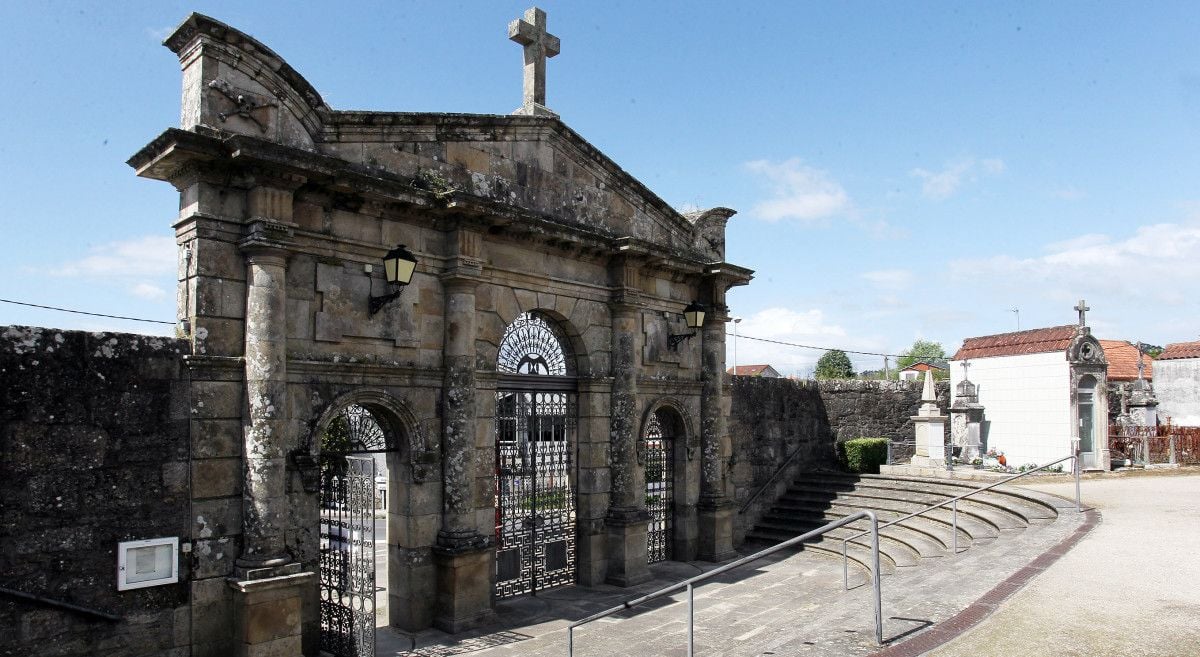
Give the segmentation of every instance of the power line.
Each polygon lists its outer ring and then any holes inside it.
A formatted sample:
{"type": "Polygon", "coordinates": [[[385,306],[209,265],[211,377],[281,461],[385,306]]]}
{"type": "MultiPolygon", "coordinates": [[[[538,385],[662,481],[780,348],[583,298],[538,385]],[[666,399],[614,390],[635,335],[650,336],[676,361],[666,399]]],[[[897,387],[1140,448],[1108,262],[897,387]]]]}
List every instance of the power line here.
{"type": "Polygon", "coordinates": [[[908,356],[904,354],[892,354],[876,352],[870,352],[809,345],[769,339],[760,338],[738,334],[737,339],[746,339],[775,344],[825,351],[831,351],[836,350],[855,354],[898,358],[908,356]]]}
{"type": "Polygon", "coordinates": [[[175,322],[146,319],[89,312],[56,307],[23,302],[0,298],[0,302],[62,312],[107,318],[152,323],[171,325],[175,325],[175,322]]]}

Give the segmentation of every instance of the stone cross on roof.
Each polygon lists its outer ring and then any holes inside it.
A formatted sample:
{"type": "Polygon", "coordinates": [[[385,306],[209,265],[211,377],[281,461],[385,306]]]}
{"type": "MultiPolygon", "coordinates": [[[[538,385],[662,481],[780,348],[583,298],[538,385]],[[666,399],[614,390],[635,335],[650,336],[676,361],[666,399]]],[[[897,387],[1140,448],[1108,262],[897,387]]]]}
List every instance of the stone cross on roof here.
{"type": "Polygon", "coordinates": [[[1144,373],[1145,367],[1144,356],[1147,345],[1139,341],[1136,346],[1138,351],[1138,363],[1137,361],[1138,377],[1139,380],[1144,380],[1144,373]]]}
{"type": "Polygon", "coordinates": [[[509,22],[508,31],[510,40],[522,45],[524,53],[523,104],[514,114],[558,116],[546,107],[546,59],[557,55],[560,51],[560,39],[546,31],[547,17],[545,11],[533,6],[524,13],[524,18],[509,22]]]}
{"type": "Polygon", "coordinates": [[[1078,304],[1078,305],[1073,308],[1079,313],[1079,326],[1082,327],[1086,326],[1086,311],[1090,310],[1090,307],[1086,306],[1085,301],[1081,299],[1078,304]]]}

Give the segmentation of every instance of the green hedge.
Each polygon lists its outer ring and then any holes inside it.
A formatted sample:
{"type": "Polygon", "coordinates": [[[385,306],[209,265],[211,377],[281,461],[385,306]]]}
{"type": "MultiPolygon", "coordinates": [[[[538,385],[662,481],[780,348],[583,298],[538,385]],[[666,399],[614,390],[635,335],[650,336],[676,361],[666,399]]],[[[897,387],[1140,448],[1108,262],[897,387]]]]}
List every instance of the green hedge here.
{"type": "Polygon", "coordinates": [[[837,443],[838,456],[844,468],[853,473],[867,473],[878,474],[879,466],[886,463],[888,439],[884,438],[858,438],[837,443]]]}

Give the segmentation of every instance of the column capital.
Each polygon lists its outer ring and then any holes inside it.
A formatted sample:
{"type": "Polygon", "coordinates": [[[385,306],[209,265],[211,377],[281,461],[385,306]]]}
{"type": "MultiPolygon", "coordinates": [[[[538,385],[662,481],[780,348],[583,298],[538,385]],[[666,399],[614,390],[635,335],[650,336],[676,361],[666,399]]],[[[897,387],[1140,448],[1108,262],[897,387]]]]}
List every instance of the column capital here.
{"type": "Polygon", "coordinates": [[[294,225],[286,223],[263,220],[257,220],[250,223],[247,227],[247,236],[238,242],[238,246],[249,262],[266,264],[285,264],[287,258],[290,254],[290,249],[294,235],[294,225]],[[278,259],[277,263],[271,261],[278,259]]]}

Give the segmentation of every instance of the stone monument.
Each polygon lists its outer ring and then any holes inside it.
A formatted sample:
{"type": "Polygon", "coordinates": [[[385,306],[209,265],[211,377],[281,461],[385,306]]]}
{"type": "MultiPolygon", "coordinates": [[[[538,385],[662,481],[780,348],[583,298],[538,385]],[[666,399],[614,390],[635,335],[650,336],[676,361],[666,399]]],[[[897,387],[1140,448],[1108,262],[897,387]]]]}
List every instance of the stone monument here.
{"type": "Polygon", "coordinates": [[[1152,384],[1145,377],[1145,366],[1144,357],[1146,345],[1140,341],[1136,344],[1138,351],[1138,379],[1133,383],[1128,402],[1128,414],[1132,425],[1137,426],[1152,427],[1157,425],[1157,411],[1158,401],[1154,393],[1152,384]]]}
{"type": "Polygon", "coordinates": [[[955,390],[954,401],[950,409],[951,421],[951,436],[953,445],[961,448],[960,457],[963,461],[968,462],[981,457],[981,427],[983,418],[984,406],[978,402],[978,387],[970,381],[967,375],[970,362],[965,359],[962,363],[964,379],[958,383],[955,390]]]}
{"type": "Polygon", "coordinates": [[[936,402],[936,395],[931,371],[926,371],[924,381],[920,407],[917,416],[910,416],[914,424],[916,447],[916,453],[911,464],[920,466],[941,465],[945,464],[945,424],[947,417],[941,414],[936,402]]]}

